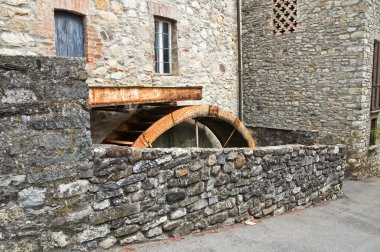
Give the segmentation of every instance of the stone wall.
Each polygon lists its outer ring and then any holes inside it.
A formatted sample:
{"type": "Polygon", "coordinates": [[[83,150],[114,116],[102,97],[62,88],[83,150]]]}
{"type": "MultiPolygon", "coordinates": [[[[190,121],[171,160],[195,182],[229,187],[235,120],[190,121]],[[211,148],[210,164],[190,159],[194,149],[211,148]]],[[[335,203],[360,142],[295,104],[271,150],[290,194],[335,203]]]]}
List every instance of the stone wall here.
{"type": "Polygon", "coordinates": [[[16,246],[48,250],[61,248],[83,250],[90,250],[98,247],[107,248],[112,246],[186,235],[190,233],[244,221],[248,219],[276,215],[310,206],[326,200],[342,196],[342,186],[345,164],[345,152],[342,146],[332,146],[306,147],[297,145],[251,149],[150,149],[140,150],[121,147],[103,145],[95,146],[94,175],[91,179],[85,180],[57,181],[53,190],[41,187],[20,191],[12,184],[13,193],[18,193],[18,198],[4,206],[0,216],[6,220],[2,229],[4,239],[2,247],[11,250],[16,246]],[[18,231],[22,222],[27,223],[29,229],[18,231]],[[34,204],[23,204],[26,194],[31,197],[26,201],[34,204]],[[42,222],[47,219],[49,224],[42,222]],[[15,216],[12,221],[10,215],[15,216]]]}
{"type": "Polygon", "coordinates": [[[345,146],[313,146],[307,147],[298,145],[248,149],[134,149],[112,146],[92,146],[90,134],[85,65],[84,60],[56,58],[0,56],[0,173],[0,251],[87,251],[99,248],[107,249],[113,246],[183,235],[254,218],[260,218],[299,209],[342,196],[342,187],[345,165],[345,146]]]}
{"type": "Polygon", "coordinates": [[[204,99],[200,103],[211,103],[222,107],[236,114],[237,108],[237,43],[236,0],[221,1],[215,0],[206,1],[200,0],[161,0],[156,2],[149,0],[90,0],[39,0],[35,1],[17,0],[5,0],[0,2],[0,54],[45,55],[55,56],[54,27],[54,9],[66,10],[78,13],[85,17],[87,70],[89,77],[87,81],[88,85],[126,85],[163,86],[203,86],[204,99]],[[170,18],[176,21],[176,36],[178,51],[178,73],[170,76],[155,74],[153,61],[154,49],[154,15],[170,18]]]}
{"type": "Polygon", "coordinates": [[[0,56],[0,210],[0,251],[40,251],[40,245],[29,241],[34,239],[43,240],[50,231],[41,234],[41,230],[49,230],[51,217],[67,209],[72,209],[73,202],[78,202],[79,197],[73,197],[68,200],[59,195],[53,195],[54,189],[58,184],[67,183],[83,178],[92,178],[92,164],[93,154],[89,126],[89,114],[87,108],[88,89],[85,81],[87,77],[84,68],[85,64],[84,60],[57,58],[0,56]]]}
{"type": "Polygon", "coordinates": [[[309,0],[297,1],[297,26],[295,32],[287,34],[273,34],[272,20],[273,16],[273,1],[245,0],[243,6],[243,21],[244,113],[245,123],[254,127],[275,128],[287,130],[320,131],[318,142],[324,144],[346,143],[349,165],[348,170],[356,175],[365,166],[369,142],[370,112],[370,94],[372,67],[373,36],[367,28],[378,29],[378,1],[315,1],[309,0]],[[370,20],[369,13],[377,16],[370,20]],[[376,19],[376,24],[370,24],[376,19]]]}
{"type": "Polygon", "coordinates": [[[295,145],[252,149],[161,149],[137,150],[111,146],[95,146],[94,174],[97,178],[92,180],[96,189],[93,193],[95,209],[89,217],[90,223],[106,230],[106,234],[99,235],[98,243],[109,240],[122,245],[130,243],[186,235],[190,233],[240,222],[248,219],[280,214],[313,205],[327,199],[334,199],[342,195],[342,185],[345,163],[344,158],[345,154],[343,146],[330,146],[308,147],[295,145]]]}
{"type": "Polygon", "coordinates": [[[380,176],[380,168],[379,170],[380,162],[380,146],[378,145],[376,146],[371,146],[368,151],[367,168],[367,173],[373,176],[380,176]]]}
{"type": "MultiPolygon", "coordinates": [[[[366,11],[368,19],[366,25],[367,31],[365,35],[365,41],[369,41],[368,42],[365,47],[365,54],[367,61],[367,63],[365,67],[365,71],[364,75],[367,82],[372,83],[373,63],[373,54],[374,48],[373,44],[375,40],[380,40],[380,5],[379,1],[369,0],[367,2],[367,11],[366,11]]],[[[370,146],[368,153],[368,158],[367,163],[368,173],[372,175],[380,175],[380,146],[378,142],[376,146],[370,146]]],[[[372,113],[371,114],[371,119],[376,118],[378,119],[378,126],[380,121],[379,112],[372,113]]]]}
{"type": "Polygon", "coordinates": [[[298,130],[286,130],[280,129],[262,128],[258,127],[256,128],[249,128],[252,136],[257,146],[273,146],[293,144],[312,145],[316,144],[317,139],[319,135],[319,131],[311,131],[313,132],[298,130]]]}

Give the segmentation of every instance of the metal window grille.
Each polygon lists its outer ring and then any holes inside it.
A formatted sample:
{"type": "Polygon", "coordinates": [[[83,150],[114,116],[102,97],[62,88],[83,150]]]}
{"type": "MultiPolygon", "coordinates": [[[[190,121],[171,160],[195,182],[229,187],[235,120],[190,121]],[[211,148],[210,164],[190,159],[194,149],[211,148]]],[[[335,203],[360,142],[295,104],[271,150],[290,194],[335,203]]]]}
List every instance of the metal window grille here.
{"type": "Polygon", "coordinates": [[[171,74],[173,70],[173,64],[176,62],[173,62],[173,50],[174,52],[172,37],[173,30],[173,26],[171,22],[165,20],[155,19],[155,38],[154,42],[155,60],[155,72],[161,74],[171,74]]]}
{"type": "Polygon", "coordinates": [[[273,33],[276,35],[287,34],[292,33],[295,31],[298,24],[297,19],[297,0],[273,0],[273,33]]]}
{"type": "Polygon", "coordinates": [[[380,43],[379,41],[375,41],[374,46],[374,51],[373,70],[372,91],[371,100],[371,111],[379,111],[380,109],[380,43]]]}

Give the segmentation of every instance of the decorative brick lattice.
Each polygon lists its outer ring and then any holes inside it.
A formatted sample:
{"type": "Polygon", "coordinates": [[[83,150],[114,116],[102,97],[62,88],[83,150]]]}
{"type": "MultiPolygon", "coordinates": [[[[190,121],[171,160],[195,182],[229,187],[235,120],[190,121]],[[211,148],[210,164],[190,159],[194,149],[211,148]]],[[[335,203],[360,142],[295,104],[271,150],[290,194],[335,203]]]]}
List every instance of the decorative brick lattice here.
{"type": "Polygon", "coordinates": [[[297,24],[297,0],[273,0],[274,5],[273,10],[273,32],[275,35],[278,34],[287,34],[292,33],[296,30],[297,24]]]}

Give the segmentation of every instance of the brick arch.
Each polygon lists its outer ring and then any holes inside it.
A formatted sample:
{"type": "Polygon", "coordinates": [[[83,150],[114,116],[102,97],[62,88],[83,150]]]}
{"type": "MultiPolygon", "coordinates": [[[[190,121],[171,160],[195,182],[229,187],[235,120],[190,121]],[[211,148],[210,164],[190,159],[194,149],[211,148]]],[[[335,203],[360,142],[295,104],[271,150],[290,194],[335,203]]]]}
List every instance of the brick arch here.
{"type": "Polygon", "coordinates": [[[89,4],[89,0],[54,0],[53,7],[54,5],[54,9],[59,9],[64,10],[71,11],[84,15],[88,15],[89,4]]]}

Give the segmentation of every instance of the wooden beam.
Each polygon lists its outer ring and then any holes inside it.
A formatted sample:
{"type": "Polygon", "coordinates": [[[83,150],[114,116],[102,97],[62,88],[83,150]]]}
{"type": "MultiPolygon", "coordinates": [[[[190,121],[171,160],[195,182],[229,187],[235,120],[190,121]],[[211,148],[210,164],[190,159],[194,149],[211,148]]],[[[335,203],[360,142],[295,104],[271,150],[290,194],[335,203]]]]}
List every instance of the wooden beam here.
{"type": "Polygon", "coordinates": [[[202,98],[202,87],[135,87],[89,87],[89,108],[114,106],[142,104],[167,103],[180,101],[201,100],[202,98]]]}

